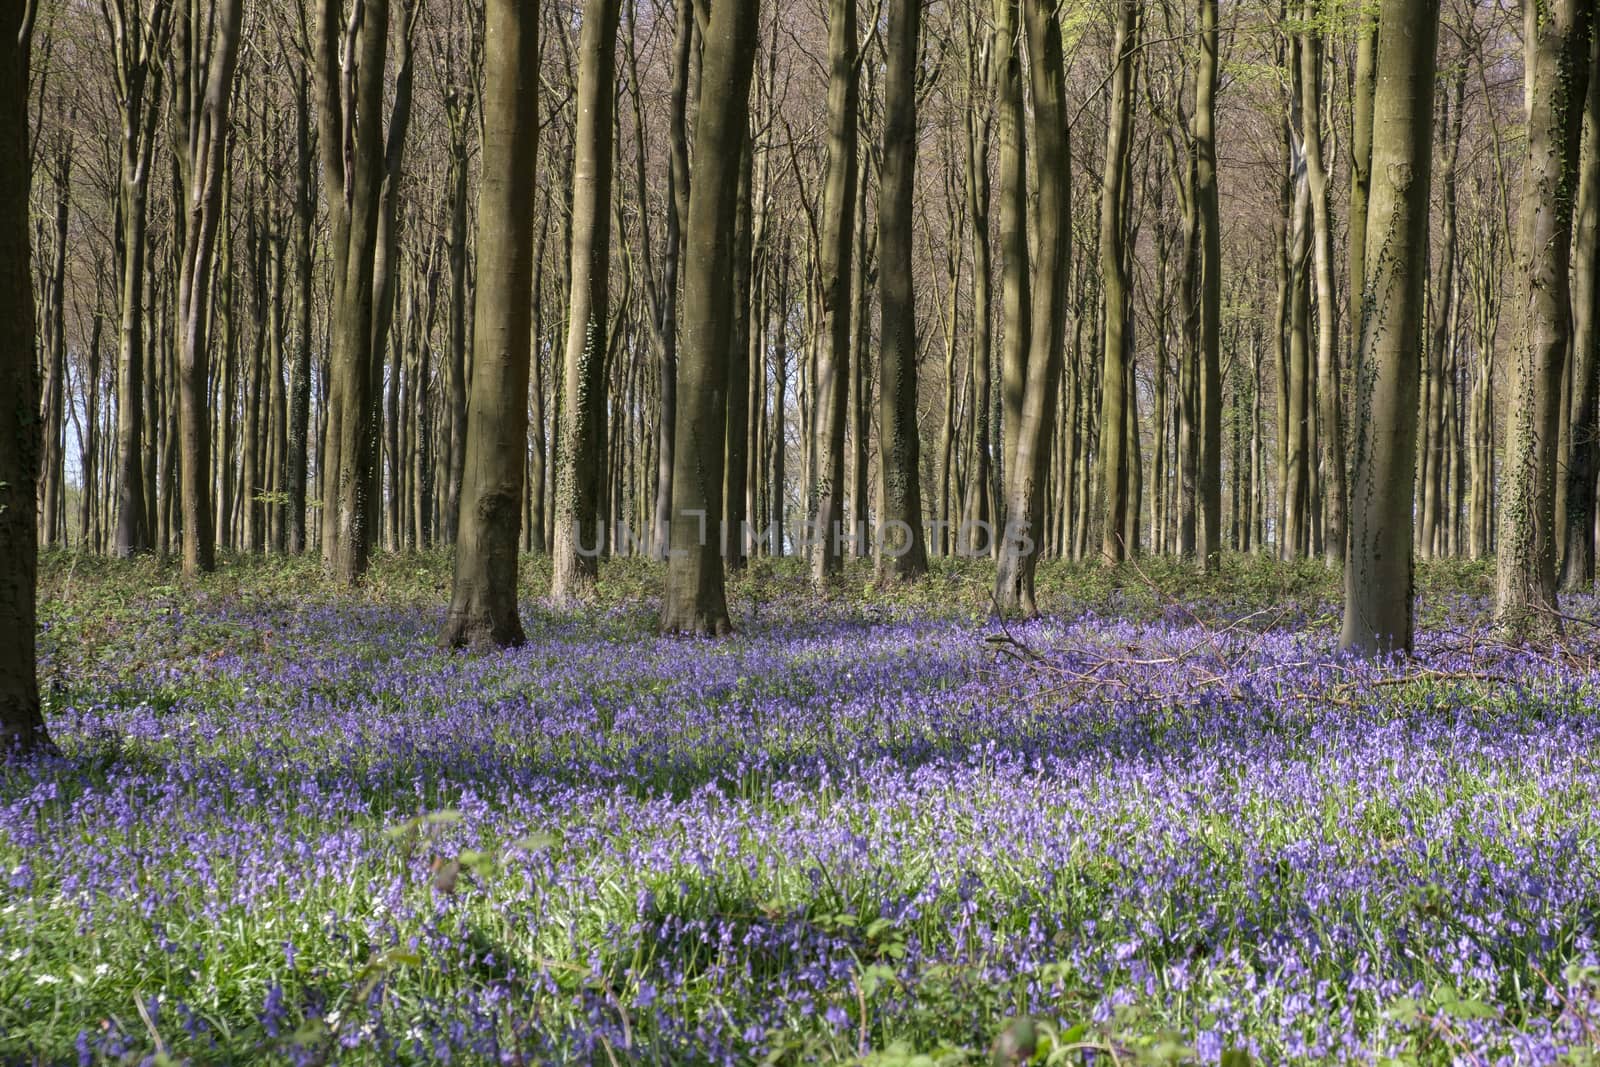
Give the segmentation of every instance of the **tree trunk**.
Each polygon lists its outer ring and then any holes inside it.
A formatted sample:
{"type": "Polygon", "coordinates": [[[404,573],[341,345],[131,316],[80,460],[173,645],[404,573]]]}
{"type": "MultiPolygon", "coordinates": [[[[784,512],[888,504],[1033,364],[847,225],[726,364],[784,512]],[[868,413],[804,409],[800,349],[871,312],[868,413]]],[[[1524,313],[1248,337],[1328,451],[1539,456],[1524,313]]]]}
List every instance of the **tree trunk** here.
{"type": "Polygon", "coordinates": [[[7,398],[0,406],[0,536],[0,758],[15,751],[49,748],[51,744],[42,718],[36,660],[37,479],[40,443],[35,365],[36,343],[28,210],[30,191],[28,29],[23,5],[13,5],[0,22],[0,392],[7,398]]]}
{"type": "Polygon", "coordinates": [[[1435,57],[1439,15],[1439,0],[1384,0],[1381,17],[1378,89],[1374,107],[1373,184],[1367,246],[1373,253],[1365,269],[1364,314],[1356,365],[1355,481],[1341,649],[1369,656],[1411,651],[1413,599],[1413,472],[1415,468],[1419,364],[1417,357],[1425,327],[1427,234],[1430,208],[1435,57]]]}
{"type": "Polygon", "coordinates": [[[1318,0],[1304,0],[1302,15],[1307,29],[1301,34],[1299,62],[1301,95],[1300,102],[1307,179],[1312,213],[1312,253],[1317,312],[1316,398],[1318,411],[1325,555],[1330,566],[1336,566],[1344,560],[1346,545],[1346,463],[1338,349],[1338,302],[1335,279],[1332,212],[1328,188],[1329,176],[1324,161],[1322,126],[1323,91],[1322,87],[1323,49],[1322,32],[1317,26],[1318,0]]]}
{"type": "Polygon", "coordinates": [[[845,434],[849,399],[851,330],[854,303],[852,285],[857,190],[859,83],[857,68],[857,17],[855,0],[831,0],[829,11],[830,47],[830,76],[828,96],[828,149],[818,259],[821,295],[814,450],[818,468],[813,479],[811,516],[814,545],[811,565],[813,581],[821,585],[838,573],[842,562],[845,473],[845,434]]]}
{"type": "Polygon", "coordinates": [[[1198,491],[1201,515],[1197,553],[1207,571],[1217,568],[1222,550],[1222,395],[1221,356],[1222,270],[1221,226],[1217,173],[1215,103],[1219,74],[1218,0],[1199,0],[1199,59],[1195,75],[1196,93],[1192,132],[1196,161],[1194,171],[1194,201],[1198,223],[1199,279],[1199,400],[1200,444],[1198,491]]]}
{"type": "MultiPolygon", "coordinates": [[[[515,0],[487,0],[485,46],[486,99],[483,104],[482,172],[479,217],[479,268],[475,307],[475,369],[468,427],[452,601],[441,644],[451,647],[516,646],[525,640],[517,605],[517,569],[527,438],[532,306],[535,171],[538,136],[538,7],[515,0]]],[[[609,129],[610,107],[598,118],[609,129]]]]}
{"type": "MultiPolygon", "coordinates": [[[[1032,319],[1027,222],[1028,187],[1023,76],[1022,36],[1018,0],[995,0],[995,72],[1000,120],[999,192],[1000,212],[1001,310],[1003,326],[1001,365],[1001,446],[997,472],[1003,487],[1009,480],[1009,466],[1015,456],[1025,394],[1032,319]]],[[[1003,490],[998,499],[1002,513],[1007,496],[1003,490]]],[[[1006,515],[1000,514],[995,517],[1004,523],[1006,515]]]]}
{"type": "Polygon", "coordinates": [[[985,57],[992,47],[992,36],[980,44],[973,29],[968,42],[971,59],[968,76],[973,86],[966,116],[967,149],[966,170],[966,192],[971,220],[972,292],[972,334],[970,355],[972,382],[972,457],[964,518],[971,526],[972,536],[957,548],[959,553],[993,549],[984,532],[992,522],[996,506],[991,489],[993,475],[992,388],[992,286],[989,164],[992,122],[986,103],[980,103],[976,96],[980,71],[991,85],[994,73],[985,70],[985,57]]]}
{"type": "Polygon", "coordinates": [[[188,214],[178,300],[180,339],[180,424],[184,573],[192,577],[215,569],[215,546],[210,497],[210,440],[206,399],[209,374],[209,301],[222,204],[222,184],[226,170],[234,76],[240,47],[243,10],[242,0],[223,0],[211,14],[214,26],[206,86],[200,109],[187,129],[188,214]]]}
{"type": "Polygon", "coordinates": [[[117,524],[113,554],[125,558],[151,550],[147,482],[155,476],[145,458],[146,350],[144,334],[145,261],[147,250],[148,199],[162,72],[157,58],[165,48],[170,29],[170,0],[153,0],[148,10],[137,5],[106,8],[116,51],[117,100],[122,122],[119,214],[121,225],[121,318],[117,397],[117,524]]]}
{"type": "Polygon", "coordinates": [[[734,311],[728,298],[732,288],[741,147],[747,135],[749,93],[757,41],[758,0],[742,3],[718,3],[713,9],[706,27],[701,72],[701,107],[695,127],[695,179],[689,206],[684,301],[680,410],[676,411],[669,561],[660,628],[666,633],[717,636],[732,631],[726,601],[720,538],[710,527],[722,516],[723,468],[727,421],[727,389],[734,311]]]}
{"type": "Polygon", "coordinates": [[[313,150],[310,105],[310,72],[303,66],[297,71],[295,111],[296,139],[294,196],[295,218],[296,347],[289,391],[288,462],[287,472],[289,525],[288,551],[298,556],[308,550],[307,518],[309,459],[311,374],[313,350],[313,309],[314,277],[313,246],[317,212],[317,188],[312,176],[313,150]]]}
{"type": "MultiPolygon", "coordinates": [[[[571,213],[573,232],[570,254],[568,327],[562,384],[561,420],[557,435],[555,530],[551,595],[558,604],[569,605],[592,597],[598,577],[598,553],[603,541],[601,526],[607,395],[605,375],[608,338],[614,75],[617,28],[620,9],[618,0],[588,0],[584,9],[571,213]]],[[[492,231],[483,230],[483,240],[492,240],[492,231]]]]}
{"type": "Polygon", "coordinates": [[[1528,159],[1524,170],[1520,229],[1521,327],[1514,357],[1499,519],[1496,614],[1499,625],[1513,638],[1557,629],[1555,495],[1560,396],[1570,331],[1571,245],[1579,140],[1588,77],[1589,29],[1594,13],[1586,0],[1551,0],[1527,4],[1527,73],[1530,95],[1528,159]]]}
{"type": "Polygon", "coordinates": [[[1037,253],[1028,375],[1016,452],[1008,458],[1006,519],[994,595],[996,611],[1005,614],[1038,615],[1033,579],[1046,535],[1045,492],[1058,406],[1064,354],[1068,273],[1071,262],[1071,172],[1062,37],[1056,10],[1044,0],[1026,0],[1025,14],[1039,176],[1035,231],[1037,253]]]}
{"type": "Polygon", "coordinates": [[[1567,503],[1561,587],[1574,592],[1593,584],[1595,577],[1595,483],[1600,474],[1600,26],[1591,26],[1591,62],[1584,117],[1585,148],[1580,165],[1573,278],[1573,405],[1571,419],[1571,456],[1567,479],[1567,503]]]}
{"type": "Polygon", "coordinates": [[[1104,290],[1104,330],[1099,443],[1100,469],[1101,556],[1104,563],[1113,564],[1126,559],[1130,549],[1126,540],[1131,499],[1132,478],[1127,443],[1128,398],[1126,356],[1128,265],[1124,250],[1126,242],[1126,208],[1133,115],[1133,70],[1138,48],[1137,5],[1130,0],[1117,0],[1105,162],[1100,219],[1100,248],[1102,283],[1104,290]]]}
{"type": "Polygon", "coordinates": [[[880,298],[880,497],[879,567],[883,573],[905,581],[923,576],[928,570],[921,491],[920,442],[918,424],[917,330],[913,276],[914,203],[917,156],[917,94],[922,0],[890,0],[888,18],[883,165],[879,208],[880,298]]]}
{"type": "Polygon", "coordinates": [[[657,483],[653,511],[651,550],[656,557],[665,558],[670,538],[678,400],[678,287],[683,231],[687,227],[691,188],[688,147],[688,106],[690,70],[696,36],[695,21],[691,3],[679,3],[672,73],[667,215],[660,298],[657,317],[659,389],[657,435],[657,483]]]}

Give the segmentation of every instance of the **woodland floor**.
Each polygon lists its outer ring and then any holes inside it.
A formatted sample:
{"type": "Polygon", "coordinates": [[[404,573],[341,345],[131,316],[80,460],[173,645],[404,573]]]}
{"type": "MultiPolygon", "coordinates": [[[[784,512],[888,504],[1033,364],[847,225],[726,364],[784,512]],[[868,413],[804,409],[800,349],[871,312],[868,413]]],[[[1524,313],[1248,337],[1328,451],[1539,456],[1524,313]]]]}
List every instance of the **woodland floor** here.
{"type": "MultiPolygon", "coordinates": [[[[359,593],[330,592],[313,563],[233,562],[196,588],[159,566],[56,557],[46,562],[41,671],[61,758],[0,769],[0,1062],[468,1063],[961,1062],[986,1060],[992,1040],[1040,1038],[1037,1063],[1593,1063],[1600,1034],[1600,629],[1578,622],[1554,649],[1511,649],[1490,638],[1483,565],[1425,568],[1418,657],[1401,665],[1361,666],[1335,656],[1337,582],[1322,569],[1234,559],[1213,579],[1155,560],[1113,575],[1056,565],[1041,576],[1047,620],[1005,631],[987,619],[986,567],[953,564],[913,590],[874,591],[862,570],[831,600],[810,595],[797,565],[760,563],[731,590],[740,635],[718,644],[659,639],[653,631],[657,570],[628,563],[604,571],[605,605],[573,618],[526,602],[527,648],[489,657],[438,651],[449,562],[438,556],[385,558],[359,593]]],[[[1595,618],[1600,602],[1571,598],[1568,613],[1595,618]]],[[[528,563],[525,589],[544,589],[540,563],[528,563]]]]}

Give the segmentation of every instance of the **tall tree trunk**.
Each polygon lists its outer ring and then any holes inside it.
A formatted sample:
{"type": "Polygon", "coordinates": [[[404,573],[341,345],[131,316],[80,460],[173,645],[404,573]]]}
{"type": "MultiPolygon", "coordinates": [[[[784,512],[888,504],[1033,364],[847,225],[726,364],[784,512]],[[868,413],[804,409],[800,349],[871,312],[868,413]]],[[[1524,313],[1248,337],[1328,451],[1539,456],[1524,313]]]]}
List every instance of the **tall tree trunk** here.
{"type": "MultiPolygon", "coordinates": [[[[450,647],[519,645],[525,640],[517,605],[517,566],[527,441],[532,305],[535,171],[538,139],[539,7],[516,0],[487,0],[485,44],[486,97],[483,103],[482,173],[479,215],[479,268],[475,307],[475,368],[467,438],[452,601],[441,643],[450,647]]],[[[610,128],[609,106],[599,120],[610,128]]]]}
{"type": "Polygon", "coordinates": [[[29,132],[29,5],[14,4],[0,20],[0,390],[7,399],[0,406],[0,538],[0,759],[14,751],[50,747],[41,711],[36,658],[37,479],[40,444],[35,366],[36,346],[29,225],[30,167],[29,132]]]}
{"type": "Polygon", "coordinates": [[[1513,368],[1499,522],[1496,613],[1499,625],[1512,637],[1557,628],[1555,495],[1560,396],[1570,331],[1571,245],[1579,140],[1588,77],[1589,31],[1595,13],[1586,0],[1531,0],[1527,5],[1527,74],[1530,92],[1528,159],[1524,170],[1520,227],[1521,323],[1513,368]]]}
{"type": "MultiPolygon", "coordinates": [[[[45,307],[46,374],[42,402],[44,430],[39,490],[40,538],[47,547],[66,543],[66,520],[64,502],[65,403],[67,380],[65,318],[73,138],[71,129],[64,130],[54,163],[55,200],[53,218],[53,244],[45,307]]],[[[89,489],[86,479],[82,490],[86,497],[89,489]]]]}
{"type": "Polygon", "coordinates": [[[731,300],[733,305],[734,322],[729,349],[723,502],[722,514],[715,516],[727,567],[736,571],[747,565],[742,532],[746,522],[746,487],[750,427],[749,384],[751,373],[752,272],[754,253],[754,148],[748,131],[740,151],[731,300]]]}
{"type": "Polygon", "coordinates": [[[449,336],[449,402],[446,440],[447,472],[443,504],[443,538],[446,544],[456,544],[464,473],[468,410],[468,365],[469,327],[467,315],[468,272],[468,225],[469,189],[468,141],[473,97],[458,90],[446,100],[449,141],[450,222],[448,232],[448,260],[450,273],[449,336]]]}
{"type": "Polygon", "coordinates": [[[105,8],[114,40],[117,101],[122,120],[119,216],[121,224],[121,321],[118,362],[118,401],[115,555],[125,558],[152,549],[147,484],[155,475],[145,458],[146,350],[144,335],[145,262],[147,250],[148,200],[162,72],[159,58],[170,35],[170,0],[150,0],[147,9],[142,2],[105,8]]]}
{"type": "Polygon", "coordinates": [[[759,17],[757,0],[718,4],[713,8],[706,28],[701,71],[701,106],[695,127],[695,179],[689,207],[684,303],[680,409],[676,412],[668,574],[661,619],[662,632],[711,636],[730,633],[720,541],[710,526],[722,515],[723,465],[727,424],[727,389],[734,311],[727,297],[732,288],[741,145],[748,136],[747,115],[759,17]]]}
{"type": "Polygon", "coordinates": [[[683,231],[687,228],[691,189],[688,143],[689,82],[697,27],[691,2],[678,5],[672,77],[669,130],[668,204],[658,314],[658,365],[659,387],[657,435],[657,481],[651,537],[652,554],[665,559],[670,538],[678,400],[678,287],[683,231]]]}
{"type": "Polygon", "coordinates": [[[1330,566],[1343,561],[1346,547],[1346,463],[1338,349],[1338,301],[1335,279],[1332,212],[1328,188],[1329,176],[1324,160],[1322,125],[1323,91],[1323,46],[1319,0],[1305,0],[1302,9],[1304,30],[1301,35],[1299,60],[1301,96],[1300,103],[1307,178],[1312,209],[1312,251],[1317,313],[1316,393],[1321,465],[1325,555],[1330,566]]]}
{"type": "Polygon", "coordinates": [[[1071,172],[1062,37],[1054,7],[1045,0],[1026,0],[1025,14],[1039,176],[1035,231],[1037,253],[1027,385],[1015,454],[1008,458],[1006,519],[994,595],[996,611],[1007,614],[1037,615],[1034,578],[1046,533],[1045,492],[1058,405],[1064,355],[1068,274],[1071,261],[1071,172]]]}
{"type": "MultiPolygon", "coordinates": [[[[210,495],[210,440],[206,399],[209,374],[209,301],[222,204],[222,183],[226,170],[234,76],[240,47],[243,10],[243,0],[221,0],[208,21],[215,20],[204,98],[187,131],[188,214],[178,300],[180,339],[180,423],[184,573],[193,576],[215,569],[215,548],[210,495]]],[[[247,485],[254,484],[246,471],[247,485]]]]}
{"type": "Polygon", "coordinates": [[[1384,0],[1381,17],[1378,89],[1374,107],[1373,185],[1367,247],[1373,251],[1365,270],[1364,314],[1356,367],[1355,484],[1341,648],[1372,657],[1411,649],[1413,617],[1413,473],[1416,463],[1419,351],[1425,326],[1427,237],[1431,187],[1435,61],[1439,14],[1439,0],[1384,0]]]}
{"type": "Polygon", "coordinates": [[[1573,276],[1573,405],[1571,419],[1571,456],[1567,479],[1567,503],[1561,583],[1563,590],[1576,591],[1592,584],[1595,578],[1595,484],[1600,475],[1600,26],[1592,26],[1590,72],[1584,116],[1585,146],[1580,166],[1573,276]]]}
{"type": "Polygon", "coordinates": [[[601,527],[607,394],[605,377],[608,336],[614,76],[619,0],[587,0],[583,16],[572,203],[573,240],[570,253],[568,327],[562,388],[561,421],[557,439],[555,533],[551,597],[563,605],[591,598],[598,578],[598,551],[603,542],[601,527]]]}
{"type": "Polygon", "coordinates": [[[829,11],[830,49],[830,77],[828,95],[828,150],[818,255],[821,293],[815,450],[818,468],[813,479],[811,516],[815,541],[811,565],[813,581],[822,585],[841,569],[845,478],[845,434],[849,399],[851,330],[854,303],[852,285],[857,196],[859,81],[857,66],[857,17],[855,0],[831,0],[829,11]]]}
{"type": "Polygon", "coordinates": [[[1100,248],[1102,283],[1104,290],[1104,330],[1099,443],[1100,467],[1101,557],[1106,564],[1125,560],[1131,549],[1126,540],[1131,500],[1132,479],[1127,444],[1128,397],[1126,358],[1128,264],[1125,252],[1127,223],[1126,210],[1133,114],[1133,77],[1138,45],[1137,5],[1131,0],[1117,0],[1105,162],[1100,219],[1100,248]]]}
{"type": "Polygon", "coordinates": [[[1364,310],[1361,304],[1366,292],[1368,210],[1372,183],[1373,126],[1380,22],[1377,9],[1369,7],[1359,13],[1356,60],[1352,76],[1352,98],[1349,227],[1349,290],[1351,306],[1350,349],[1353,354],[1359,344],[1364,310]]]}
{"type": "Polygon", "coordinates": [[[1465,69],[1454,74],[1454,94],[1446,97],[1440,108],[1441,133],[1444,139],[1442,167],[1438,175],[1444,216],[1441,237],[1432,255],[1437,264],[1437,283],[1432,301],[1433,321],[1426,353],[1426,380],[1422,430],[1426,451],[1421,458],[1422,478],[1421,527],[1417,545],[1419,557],[1430,558],[1439,552],[1447,486],[1443,471],[1448,452],[1447,410],[1445,402],[1455,333],[1457,234],[1457,167],[1462,123],[1465,69]]]}
{"type": "Polygon", "coordinates": [[[1197,554],[1208,571],[1217,567],[1222,549],[1222,393],[1221,348],[1222,279],[1221,223],[1217,179],[1216,125],[1216,97],[1219,73],[1218,0],[1199,0],[1199,59],[1195,75],[1195,109],[1191,131],[1195,154],[1194,193],[1200,264],[1199,291],[1199,374],[1200,456],[1198,485],[1201,516],[1197,554]]]}
{"type": "Polygon", "coordinates": [[[321,0],[317,46],[317,74],[321,149],[332,224],[333,281],[330,376],[322,472],[323,487],[322,553],[325,564],[339,582],[356,583],[367,570],[370,548],[366,494],[371,463],[372,349],[379,214],[384,168],[383,110],[389,29],[389,0],[364,0],[351,52],[359,58],[352,91],[346,99],[346,79],[340,59],[342,1],[321,0]]]}
{"type": "MultiPolygon", "coordinates": [[[[1028,190],[1023,75],[1022,36],[1018,0],[995,0],[995,73],[1000,121],[999,191],[1000,214],[1001,311],[1003,326],[1001,366],[1001,446],[997,471],[1003,485],[1009,482],[1009,470],[1017,448],[1026,384],[1032,318],[1027,221],[1028,190]]],[[[997,502],[1004,508],[1006,494],[1003,490],[997,502]]],[[[997,521],[1009,521],[1005,515],[998,514],[997,521]]]]}
{"type": "Polygon", "coordinates": [[[879,218],[880,279],[880,495],[883,502],[879,551],[882,572],[902,580],[916,579],[928,572],[921,490],[920,442],[917,421],[917,331],[913,277],[914,200],[917,157],[917,91],[922,0],[889,0],[883,157],[879,218]]]}
{"type": "Polygon", "coordinates": [[[317,189],[313,177],[313,131],[310,108],[310,71],[303,65],[296,72],[295,101],[296,148],[294,178],[296,319],[294,361],[289,385],[288,466],[288,551],[298,556],[308,550],[307,527],[311,388],[313,348],[313,307],[314,277],[313,246],[317,212],[317,189]]]}
{"type": "Polygon", "coordinates": [[[970,355],[972,382],[972,459],[964,518],[973,534],[957,551],[973,552],[993,549],[985,532],[993,521],[996,505],[991,489],[993,475],[992,384],[992,287],[989,161],[993,122],[986,102],[979,103],[978,90],[992,84],[995,77],[985,61],[993,49],[993,35],[979,43],[975,26],[969,26],[969,98],[966,119],[967,148],[966,171],[966,193],[971,220],[972,292],[972,333],[970,355]]]}

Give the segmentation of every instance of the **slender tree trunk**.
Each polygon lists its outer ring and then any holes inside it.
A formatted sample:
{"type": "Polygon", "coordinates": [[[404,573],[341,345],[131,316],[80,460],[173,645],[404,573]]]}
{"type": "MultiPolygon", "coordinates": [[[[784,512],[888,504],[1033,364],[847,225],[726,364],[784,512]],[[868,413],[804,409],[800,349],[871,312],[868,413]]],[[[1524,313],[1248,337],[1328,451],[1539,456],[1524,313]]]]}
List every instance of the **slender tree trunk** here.
{"type": "Polygon", "coordinates": [[[1221,219],[1217,184],[1216,105],[1219,71],[1218,0],[1199,0],[1199,60],[1195,75],[1196,94],[1192,133],[1196,160],[1194,172],[1194,200],[1199,226],[1198,241],[1200,257],[1199,298],[1199,393],[1200,437],[1199,492],[1201,516],[1197,554],[1208,571],[1217,567],[1222,549],[1221,517],[1222,503],[1222,403],[1221,350],[1222,276],[1221,219]]]}
{"type": "Polygon", "coordinates": [[[673,65],[669,128],[668,204],[658,320],[659,350],[658,354],[659,396],[657,434],[657,485],[653,511],[652,552],[660,558],[666,558],[671,527],[678,401],[678,282],[683,231],[687,228],[691,189],[688,143],[688,106],[691,63],[696,37],[695,21],[691,3],[679,3],[673,65]]]}
{"type": "MultiPolygon", "coordinates": [[[[601,544],[601,500],[605,483],[603,461],[606,437],[606,358],[608,335],[612,173],[614,72],[619,0],[588,0],[584,9],[573,183],[568,322],[560,428],[557,436],[555,533],[551,595],[560,604],[572,604],[592,597],[598,577],[598,551],[601,544]]],[[[492,240],[492,231],[484,230],[483,240],[492,240]]]]}
{"type": "Polygon", "coordinates": [[[314,279],[313,242],[317,211],[317,191],[313,176],[313,132],[310,107],[310,72],[303,66],[296,72],[295,111],[296,140],[294,192],[295,218],[295,349],[289,389],[288,460],[288,551],[298,556],[308,550],[307,527],[311,388],[313,348],[313,307],[314,279]]]}
{"type": "Polygon", "coordinates": [[[1336,566],[1344,560],[1346,544],[1346,506],[1345,449],[1338,349],[1338,301],[1335,279],[1332,212],[1328,188],[1329,176],[1324,161],[1322,126],[1323,88],[1323,32],[1316,26],[1320,0],[1305,0],[1301,13],[1307,28],[1300,37],[1299,59],[1303,139],[1312,216],[1312,251],[1317,313],[1316,395],[1323,484],[1322,489],[1325,556],[1330,566],[1336,566]]]}
{"type": "Polygon", "coordinates": [[[730,632],[720,539],[710,527],[722,515],[723,465],[727,426],[727,383],[734,323],[729,298],[732,287],[741,146],[748,135],[748,106],[757,40],[758,1],[718,4],[713,8],[706,29],[701,71],[701,108],[696,122],[694,187],[689,206],[684,304],[681,410],[676,413],[669,562],[660,627],[666,633],[713,636],[730,632]]]}
{"type": "Polygon", "coordinates": [[[1128,266],[1126,253],[1126,209],[1133,116],[1133,70],[1138,47],[1137,5],[1131,0],[1116,0],[1116,21],[1108,119],[1108,128],[1100,224],[1100,250],[1105,319],[1099,441],[1100,467],[1101,556],[1104,563],[1122,562],[1132,551],[1126,540],[1133,482],[1127,445],[1128,395],[1126,357],[1128,266]]]}
{"type": "Polygon", "coordinates": [[[1425,328],[1426,257],[1431,185],[1435,60],[1439,15],[1439,0],[1384,0],[1381,17],[1378,87],[1374,109],[1373,185],[1367,247],[1373,251],[1365,270],[1364,315],[1356,366],[1355,485],[1341,648],[1369,656],[1411,651],[1413,624],[1413,526],[1419,365],[1416,358],[1425,328]]]}
{"type": "Polygon", "coordinates": [[[857,196],[859,81],[857,66],[857,17],[855,0],[831,0],[829,11],[830,49],[830,76],[828,96],[828,150],[818,255],[821,291],[815,451],[818,467],[813,482],[811,515],[813,536],[812,579],[820,585],[839,572],[842,563],[845,474],[845,436],[849,398],[851,330],[854,303],[852,285],[857,196]]]}
{"type": "Polygon", "coordinates": [[[984,87],[995,79],[984,60],[992,48],[993,36],[978,43],[975,29],[969,32],[969,96],[966,124],[967,141],[966,192],[971,223],[972,289],[972,333],[970,354],[972,382],[972,457],[964,519],[971,524],[972,537],[957,550],[974,553],[987,548],[985,531],[992,522],[996,508],[991,489],[993,475],[992,384],[992,286],[989,164],[992,122],[986,103],[978,103],[979,76],[985,77],[984,87]]]}
{"type": "MultiPolygon", "coordinates": [[[[441,644],[451,647],[516,646],[525,640],[517,605],[517,567],[527,440],[533,268],[535,170],[538,138],[539,8],[516,0],[487,0],[485,46],[486,98],[483,103],[482,175],[479,214],[479,268],[475,307],[475,368],[468,428],[452,601],[441,644]]],[[[609,106],[599,119],[609,129],[609,106]]],[[[614,3],[610,23],[615,37],[614,3]]]]}

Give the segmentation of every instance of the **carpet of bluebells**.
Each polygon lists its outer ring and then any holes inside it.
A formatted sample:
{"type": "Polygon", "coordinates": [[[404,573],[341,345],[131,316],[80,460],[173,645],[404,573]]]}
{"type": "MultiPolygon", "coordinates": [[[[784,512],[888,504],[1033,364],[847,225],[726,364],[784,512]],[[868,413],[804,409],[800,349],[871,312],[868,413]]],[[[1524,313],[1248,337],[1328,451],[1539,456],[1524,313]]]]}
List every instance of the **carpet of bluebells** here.
{"type": "Polygon", "coordinates": [[[40,666],[60,757],[0,769],[0,1063],[943,1063],[1002,1062],[1542,1064],[1600,1061],[1600,715],[1598,603],[1572,597],[1566,636],[1539,650],[1497,644],[1471,577],[1422,599],[1423,632],[1415,660],[1372,667],[1336,657],[1331,578],[1285,599],[1268,565],[1242,562],[1204,598],[1185,597],[1181,572],[1134,596],[1064,569],[1045,575],[1047,619],[1006,629],[984,617],[981,569],[944,571],[913,595],[863,590],[819,600],[782,567],[735,588],[738,637],[713,644],[656,638],[649,574],[627,573],[628,591],[575,618],[528,600],[526,648],[492,656],[438,651],[446,562],[385,563],[408,581],[341,596],[262,564],[192,589],[154,566],[52,563],[40,666]]]}

